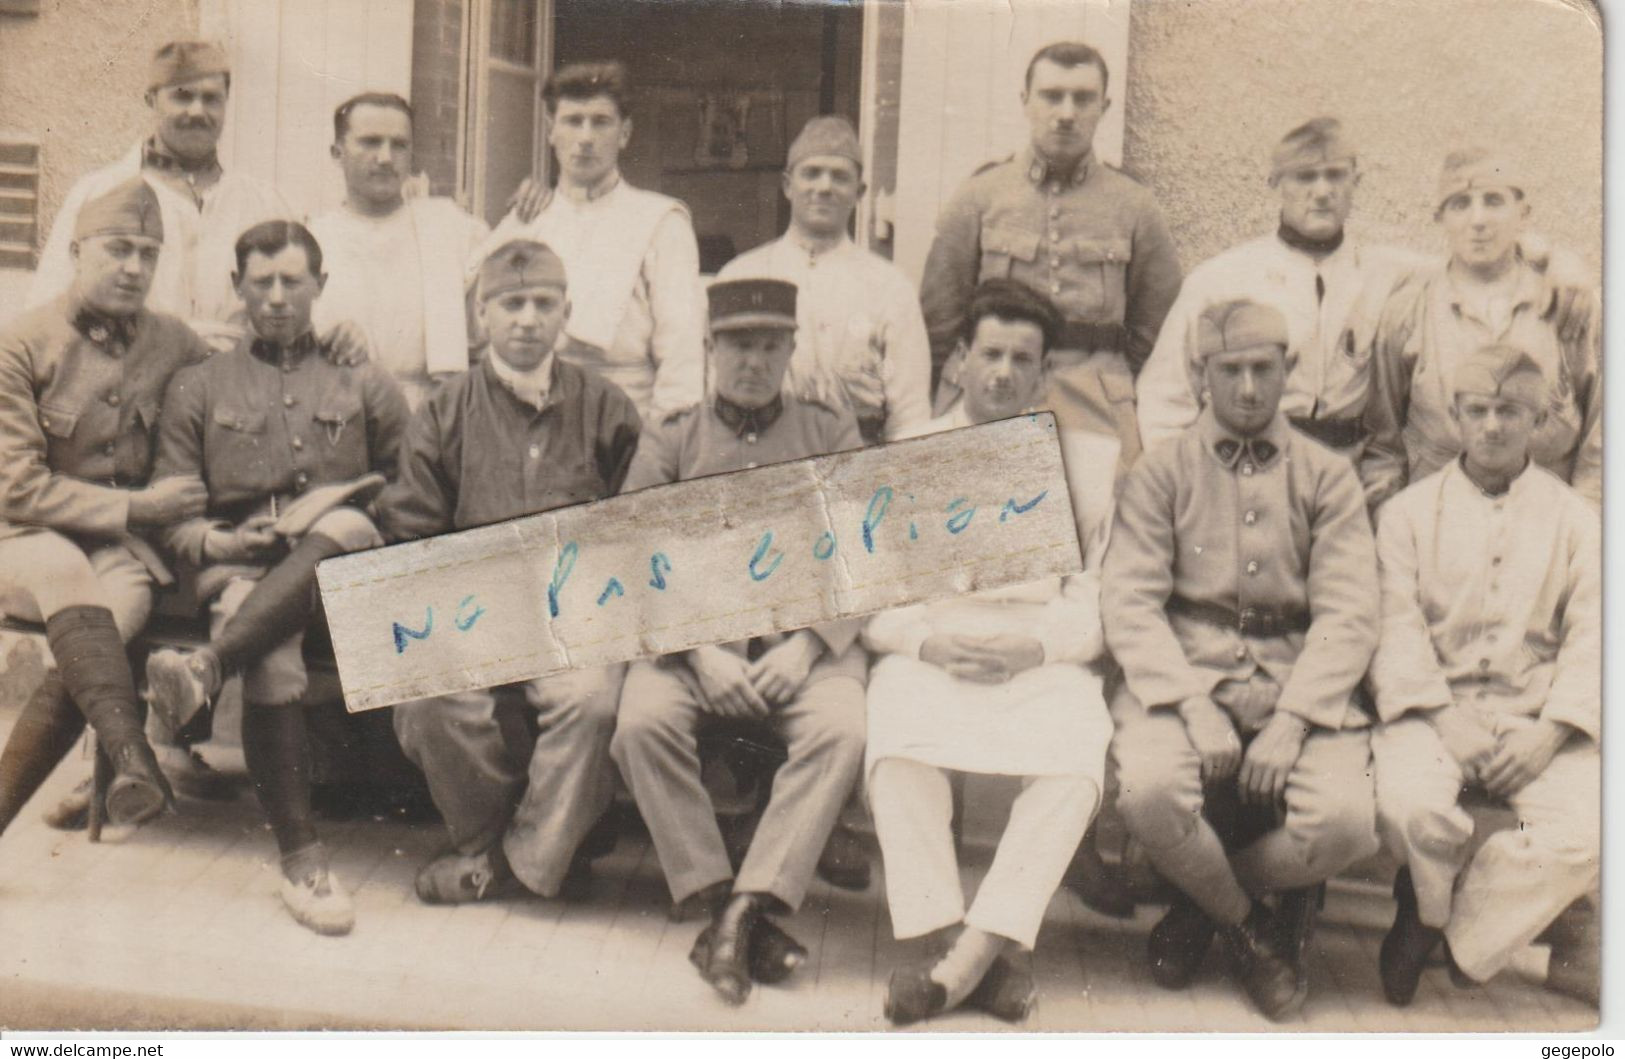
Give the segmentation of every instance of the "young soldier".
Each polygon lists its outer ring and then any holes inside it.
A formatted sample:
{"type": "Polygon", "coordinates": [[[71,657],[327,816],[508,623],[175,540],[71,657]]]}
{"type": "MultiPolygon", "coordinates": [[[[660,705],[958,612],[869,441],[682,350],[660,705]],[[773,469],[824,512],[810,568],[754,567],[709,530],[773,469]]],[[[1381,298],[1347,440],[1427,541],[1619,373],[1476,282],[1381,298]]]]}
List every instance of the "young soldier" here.
{"type": "Polygon", "coordinates": [[[505,217],[491,237],[494,244],[520,237],[544,242],[560,254],[572,278],[573,306],[562,358],[599,373],[623,390],[651,423],[700,401],[704,388],[704,302],[700,291],[698,247],[687,208],[675,199],[629,185],[620,174],[617,160],[633,134],[624,67],[618,63],[589,63],[564,66],[546,84],[543,95],[548,115],[548,138],[559,162],[556,194],[529,180],[518,191],[519,209],[505,217]]]}
{"type": "MultiPolygon", "coordinates": [[[[826,841],[858,774],[864,747],[864,682],[867,666],[854,620],[634,662],[628,671],[611,752],[647,823],[675,904],[702,907],[713,915],[689,957],[728,1003],[741,1004],[750,992],[753,967],[757,976],[774,980],[806,953],[766,916],[799,906],[826,841]],[[703,726],[720,719],[762,723],[786,743],[790,759],[776,773],[770,799],[736,879],[700,773],[696,736],[703,726]],[[789,953],[783,962],[759,959],[764,948],[789,953]]],[[[863,446],[853,414],[782,393],[796,328],[796,288],[778,280],[739,280],[714,283],[709,291],[713,393],[707,403],[669,417],[646,432],[625,484],[628,490],[863,446]]]]}
{"type": "MultiPolygon", "coordinates": [[[[1516,346],[1487,345],[1468,355],[1455,370],[1450,411],[1464,451],[1439,471],[1409,487],[1381,509],[1377,543],[1382,587],[1382,630],[1371,674],[1382,724],[1373,737],[1379,822],[1385,842],[1404,866],[1394,886],[1399,912],[1381,948],[1380,967],[1385,994],[1397,1006],[1411,1002],[1428,956],[1443,938],[1457,978],[1485,982],[1599,880],[1602,528],[1595,509],[1529,455],[1552,403],[1540,365],[1516,346]],[[1511,803],[1518,828],[1496,834],[1469,856],[1474,823],[1457,801],[1466,785],[1511,803]]],[[[1597,1000],[1596,952],[1571,952],[1555,941],[1548,984],[1597,1000]]]]}
{"type": "Polygon", "coordinates": [[[844,117],[822,116],[810,119],[790,147],[782,186],[791,211],[790,227],[783,237],[740,255],[719,271],[718,279],[775,277],[797,285],[797,348],[791,364],[792,387],[818,382],[853,405],[866,443],[893,439],[922,426],[930,417],[930,349],[916,291],[907,277],[890,261],[856,245],[847,233],[853,210],[864,192],[861,154],[856,133],[844,117]]]}
{"type": "Polygon", "coordinates": [[[1359,469],[1373,509],[1405,486],[1445,467],[1463,447],[1449,388],[1459,365],[1483,344],[1502,343],[1520,348],[1536,361],[1548,382],[1546,414],[1530,444],[1530,457],[1569,483],[1598,510],[1601,505],[1602,404],[1600,298],[1593,292],[1565,311],[1547,276],[1520,250],[1519,243],[1530,209],[1526,181],[1509,160],[1478,147],[1452,151],[1445,159],[1438,190],[1436,218],[1449,238],[1451,255],[1447,265],[1424,272],[1399,288],[1388,302],[1377,331],[1372,365],[1373,387],[1365,418],[1372,437],[1359,469]],[[1582,327],[1564,327],[1565,317],[1584,322],[1582,327]]]}
{"type": "MultiPolygon", "coordinates": [[[[400,477],[380,503],[384,530],[391,540],[413,539],[473,527],[613,495],[619,490],[637,445],[640,421],[635,405],[614,384],[553,354],[571,311],[563,263],[546,245],[520,239],[497,248],[479,267],[477,312],[491,342],[483,361],[437,389],[413,417],[402,447],[400,477]]],[[[397,705],[394,726],[406,755],[422,768],[449,832],[451,849],[425,865],[415,880],[419,899],[433,903],[474,901],[525,889],[545,897],[582,895],[589,863],[581,842],[610,805],[614,779],[608,751],[625,666],[618,665],[397,705]],[[523,737],[525,709],[533,710],[539,729],[532,745],[523,737]]]]}
{"type": "Polygon", "coordinates": [[[1313,887],[1376,849],[1367,721],[1351,699],[1375,649],[1377,629],[1376,552],[1357,478],[1351,462],[1291,428],[1277,406],[1290,366],[1287,325],[1279,313],[1250,301],[1213,306],[1200,318],[1197,345],[1210,404],[1184,434],[1147,452],[1124,482],[1105,562],[1102,602],[1108,646],[1124,671],[1126,685],[1113,704],[1122,817],[1160,872],[1182,892],[1148,939],[1153,978],[1168,988],[1182,988],[1192,980],[1217,929],[1224,934],[1243,988],[1267,1017],[1282,1020],[1299,1010],[1307,992],[1301,949],[1317,905],[1313,887]],[[1263,834],[1231,852],[1202,813],[1218,809],[1234,793],[1263,834]],[[1259,899],[1286,891],[1274,914],[1259,899]]]}
{"type": "Polygon", "coordinates": [[[396,94],[365,93],[348,99],[335,110],[332,155],[343,173],[347,196],[339,207],[313,219],[309,227],[322,246],[330,277],[317,308],[317,321],[352,319],[364,330],[375,358],[400,382],[410,404],[416,407],[428,392],[432,378],[461,372],[468,367],[469,333],[465,294],[470,271],[489,228],[446,198],[422,196],[407,200],[402,190],[413,169],[413,114],[407,101],[396,94]]]}
{"type": "Polygon", "coordinates": [[[137,177],[85,202],[76,214],[69,250],[75,273],[68,293],[19,317],[0,338],[0,610],[44,622],[55,664],[23,708],[0,757],[0,831],[4,830],[70,749],[88,720],[115,769],[106,809],[113,823],[135,824],[161,812],[169,792],[145,738],[125,646],[149,617],[153,583],[169,583],[169,574],[152,549],[132,533],[156,530],[202,513],[207,495],[198,477],[172,477],[148,484],[160,397],[175,371],[208,355],[206,345],[179,320],[144,308],[165,232],[155,194],[137,177]]]}
{"type": "Polygon", "coordinates": [[[1092,154],[1093,133],[1110,104],[1106,63],[1095,48],[1065,41],[1041,48],[1029,65],[1022,100],[1031,128],[1031,144],[1011,159],[988,166],[967,181],[943,210],[921,282],[922,307],[932,345],[934,368],[943,377],[936,396],[940,412],[958,396],[957,367],[948,357],[960,335],[971,292],[981,280],[1002,277],[1018,280],[1047,295],[1065,315],[1054,352],[1047,406],[1055,411],[1061,430],[1103,433],[1119,440],[1121,470],[1131,466],[1141,450],[1134,406],[1133,375],[1144,362],[1180,286],[1180,270],[1172,239],[1152,196],[1136,182],[1102,163],[1092,154]]]}
{"type": "Polygon", "coordinates": [[[1196,267],[1187,278],[1137,384],[1139,427],[1147,448],[1176,435],[1197,419],[1200,405],[1192,377],[1198,318],[1208,305],[1242,296],[1276,308],[1286,319],[1295,366],[1286,380],[1281,409],[1294,425],[1326,445],[1357,457],[1365,435],[1361,420],[1370,384],[1369,357],[1377,321],[1388,296],[1406,275],[1423,264],[1423,256],[1384,246],[1362,244],[1348,233],[1346,224],[1361,176],[1356,147],[1337,119],[1319,116],[1288,132],[1273,151],[1268,182],[1281,198],[1278,230],[1231,248],[1196,267]]]}
{"type": "MultiPolygon", "coordinates": [[[[1083,668],[1102,653],[1097,556],[1091,555],[1085,574],[879,613],[867,623],[863,642],[880,656],[868,686],[868,793],[886,866],[887,898],[896,937],[925,939],[926,958],[893,971],[885,1004],[888,1019],[906,1024],[966,1004],[1013,1021],[1026,1016],[1036,994],[1031,975],[1011,954],[1034,946],[1047,907],[1102,798],[1106,749],[1112,734],[1099,676],[1083,668]],[[950,828],[952,809],[947,771],[1020,776],[1023,783],[989,869],[967,913],[950,828]]],[[[1060,317],[1044,298],[1012,280],[991,280],[979,286],[970,303],[962,374],[965,396],[955,413],[929,424],[939,430],[1008,418],[1033,408],[1043,396],[1045,358],[1060,317]]],[[[1108,449],[1097,470],[1097,490],[1110,495],[1115,443],[1102,439],[1108,449]]]]}
{"type": "Polygon", "coordinates": [[[166,398],[159,443],[159,473],[201,475],[209,490],[208,513],[168,530],[166,541],[179,557],[199,568],[198,594],[211,601],[211,644],[191,654],[161,649],[147,660],[153,703],[178,729],[235,671],[243,674],[242,742],[246,763],[282,856],[281,898],[296,921],[319,933],[343,934],[354,925],[351,897],[332,876],[312,818],[305,707],[308,682],[302,658],[303,633],[316,608],[316,564],[324,558],[381,544],[371,519],[342,494],[370,475],[393,477],[406,408],[399,388],[380,365],[337,366],[322,354],[311,326],[311,309],[325,282],[320,247],[302,224],[271,220],[246,230],[236,242],[234,279],[252,329],[236,348],[176,375],[166,398]],[[339,486],[314,522],[293,529],[278,517],[297,500],[310,507],[322,486],[339,486]]]}

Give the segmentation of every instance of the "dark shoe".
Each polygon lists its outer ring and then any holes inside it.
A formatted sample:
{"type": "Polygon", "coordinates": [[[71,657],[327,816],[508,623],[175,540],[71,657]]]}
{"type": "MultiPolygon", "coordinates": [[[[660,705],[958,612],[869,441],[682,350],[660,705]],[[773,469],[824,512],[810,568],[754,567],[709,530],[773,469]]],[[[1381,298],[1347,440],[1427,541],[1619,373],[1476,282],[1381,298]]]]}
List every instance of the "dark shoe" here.
{"type": "Polygon", "coordinates": [[[1277,949],[1301,971],[1304,966],[1304,956],[1321,907],[1326,885],[1321,885],[1285,891],[1280,896],[1275,917],[1277,949]]]}
{"type": "Polygon", "coordinates": [[[805,962],[809,954],[806,948],[768,916],[763,915],[749,945],[749,971],[752,979],[762,984],[772,985],[782,982],[798,967],[805,962]]]}
{"type": "Polygon", "coordinates": [[[520,893],[523,889],[498,846],[470,856],[453,850],[439,856],[425,865],[416,875],[415,890],[420,900],[428,904],[460,904],[495,899],[520,893]]]}
{"type": "Polygon", "coordinates": [[[592,897],[596,878],[592,860],[592,854],[586,848],[577,850],[561,881],[557,896],[560,901],[576,904],[588,902],[592,897]]]}
{"type": "Polygon", "coordinates": [[[206,705],[217,695],[223,682],[220,666],[211,650],[185,652],[171,648],[161,648],[148,655],[146,670],[149,702],[173,732],[178,732],[206,705]]]}
{"type": "Polygon", "coordinates": [[[1401,867],[1396,877],[1393,890],[1397,906],[1396,917],[1381,946],[1379,954],[1379,972],[1385,997],[1391,1005],[1408,1006],[1413,1000],[1429,956],[1442,939],[1442,931],[1422,924],[1418,917],[1416,894],[1408,868],[1401,867]]]}
{"type": "Polygon", "coordinates": [[[1165,989],[1177,990],[1186,988],[1198,973],[1216,931],[1215,925],[1207,915],[1183,894],[1171,903],[1167,912],[1149,934],[1147,945],[1150,969],[1153,980],[1165,989]]]}
{"type": "Polygon", "coordinates": [[[151,749],[145,742],[132,740],[119,747],[110,756],[113,772],[113,778],[106,795],[107,821],[115,825],[136,825],[151,820],[173,804],[173,795],[151,749]]]}
{"type": "Polygon", "coordinates": [[[826,843],[816,867],[817,875],[837,888],[854,891],[866,891],[871,882],[871,859],[868,850],[859,837],[848,828],[837,824],[826,843]]]}
{"type": "Polygon", "coordinates": [[[1091,910],[1110,918],[1131,919],[1135,914],[1137,902],[1121,872],[1108,866],[1100,855],[1096,841],[1096,833],[1092,825],[1067,870],[1062,882],[1091,910]]]}
{"type": "Polygon", "coordinates": [[[752,938],[762,917],[762,902],[758,894],[735,894],[708,927],[698,937],[689,957],[704,979],[731,1005],[740,1005],[748,998],[751,987],[749,968],[749,954],[752,938]]]}
{"type": "Polygon", "coordinates": [[[1028,968],[1007,954],[1001,954],[993,963],[981,981],[964,1002],[963,1007],[979,1011],[1006,1022],[1019,1023],[1027,1017],[1036,1001],[1036,984],[1028,968]]]}
{"type": "Polygon", "coordinates": [[[81,831],[88,827],[90,802],[93,785],[92,779],[88,777],[78,784],[54,806],[43,814],[43,821],[51,828],[63,831],[81,831]]]}
{"type": "Polygon", "coordinates": [[[1234,975],[1262,1014],[1273,1021],[1282,1021],[1299,1013],[1307,995],[1307,982],[1287,958],[1277,950],[1273,939],[1276,932],[1270,914],[1257,901],[1243,923],[1224,930],[1225,940],[1231,956],[1234,975]]]}
{"type": "Polygon", "coordinates": [[[947,994],[945,986],[930,977],[931,964],[919,964],[896,968],[890,977],[883,1008],[884,1016],[895,1025],[909,1025],[938,1015],[946,1008],[947,994]]]}

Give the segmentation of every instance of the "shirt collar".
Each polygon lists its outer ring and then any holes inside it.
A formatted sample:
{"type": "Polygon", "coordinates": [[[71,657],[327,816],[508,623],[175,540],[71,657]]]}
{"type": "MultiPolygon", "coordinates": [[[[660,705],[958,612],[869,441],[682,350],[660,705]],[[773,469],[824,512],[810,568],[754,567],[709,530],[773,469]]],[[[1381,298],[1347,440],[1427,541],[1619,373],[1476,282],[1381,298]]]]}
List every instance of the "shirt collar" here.
{"type": "MultiPolygon", "coordinates": [[[[1052,178],[1060,182],[1063,177],[1054,166],[1043,158],[1030,144],[1023,152],[1021,158],[1028,179],[1035,185],[1042,185],[1052,178]]],[[[1094,168],[1096,162],[1092,150],[1079,159],[1068,175],[1064,175],[1065,182],[1075,186],[1083,184],[1094,168]]]]}
{"type": "Polygon", "coordinates": [[[110,314],[80,301],[73,312],[71,318],[72,326],[87,339],[105,351],[116,356],[125,351],[133,341],[137,328],[137,313],[122,316],[110,314]]]}
{"type": "MultiPolygon", "coordinates": [[[[1513,290],[1511,305],[1514,310],[1521,308],[1544,308],[1544,303],[1550,296],[1542,277],[1527,261],[1520,250],[1515,252],[1515,268],[1517,272],[1517,278],[1513,290]]],[[[1445,289],[1449,305],[1459,313],[1471,308],[1463,303],[1460,289],[1447,263],[1444,271],[1445,289]]]]}
{"type": "Polygon", "coordinates": [[[286,345],[267,339],[256,336],[251,340],[250,351],[253,356],[273,366],[297,365],[309,354],[317,349],[318,345],[314,332],[307,330],[286,345]]]}
{"type": "Polygon", "coordinates": [[[169,150],[159,137],[155,135],[146,140],[141,146],[141,160],[143,166],[190,176],[200,176],[221,173],[221,168],[217,153],[212,151],[207,158],[199,162],[194,162],[182,159],[169,150]]]}
{"type": "Polygon", "coordinates": [[[1278,224],[1277,237],[1288,248],[1305,254],[1329,256],[1342,246],[1345,238],[1345,230],[1341,229],[1332,237],[1325,239],[1315,239],[1305,235],[1288,225],[1283,220],[1278,224]]]}
{"type": "Polygon", "coordinates": [[[591,187],[583,188],[561,181],[558,186],[559,193],[569,201],[579,204],[586,204],[598,201],[606,197],[620,186],[621,178],[618,168],[614,168],[591,187]]]}
{"type": "Polygon", "coordinates": [[[518,400],[538,411],[545,410],[552,392],[555,357],[551,352],[533,369],[525,372],[508,364],[493,351],[489,350],[486,359],[499,383],[518,400]]]}
{"type": "Polygon", "coordinates": [[[1493,500],[1508,496],[1520,490],[1521,484],[1529,479],[1531,469],[1534,465],[1533,459],[1527,456],[1521,470],[1509,480],[1507,489],[1501,493],[1493,493],[1486,490],[1466,471],[1465,464],[1466,453],[1461,453],[1449,465],[1453,474],[1459,477],[1462,482],[1480,496],[1493,500]]]}
{"type": "Polygon", "coordinates": [[[849,236],[843,232],[839,240],[821,250],[816,250],[805,243],[797,234],[792,227],[786,233],[781,241],[781,247],[799,263],[815,264],[822,260],[838,255],[855,245],[849,236]]]}
{"type": "Polygon", "coordinates": [[[768,404],[755,408],[744,408],[719,394],[715,394],[712,400],[712,409],[717,418],[734,433],[737,438],[749,433],[760,434],[772,426],[782,415],[784,404],[782,396],[777,395],[768,404]]]}
{"type": "Polygon", "coordinates": [[[1204,446],[1225,467],[1232,470],[1245,459],[1261,470],[1271,465],[1286,449],[1288,427],[1284,417],[1278,412],[1269,424],[1258,434],[1250,438],[1241,438],[1220,425],[1210,407],[1203,410],[1197,424],[1204,446]]]}

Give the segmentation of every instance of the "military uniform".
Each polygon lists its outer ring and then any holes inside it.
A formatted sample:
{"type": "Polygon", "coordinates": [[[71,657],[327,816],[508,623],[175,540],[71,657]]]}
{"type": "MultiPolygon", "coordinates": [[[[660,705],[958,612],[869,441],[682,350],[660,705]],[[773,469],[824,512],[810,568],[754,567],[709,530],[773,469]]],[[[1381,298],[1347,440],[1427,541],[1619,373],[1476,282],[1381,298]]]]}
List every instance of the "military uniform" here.
{"type": "Polygon", "coordinates": [[[921,282],[921,297],[935,367],[944,379],[938,390],[938,412],[943,411],[958,393],[956,365],[944,365],[958,340],[972,289],[982,280],[998,277],[1020,280],[1051,299],[1063,314],[1066,326],[1051,353],[1052,379],[1048,401],[1063,429],[1084,429],[1119,438],[1121,469],[1131,466],[1141,450],[1134,406],[1133,374],[1144,363],[1180,286],[1181,274],[1172,238],[1150,193],[1133,180],[1088,154],[1069,175],[1054,173],[1030,147],[1009,159],[982,169],[961,187],[942,213],[921,282]]]}
{"type": "MultiPolygon", "coordinates": [[[[548,897],[557,893],[577,846],[610,804],[615,780],[608,753],[625,666],[617,665],[400,704],[392,710],[395,730],[405,754],[423,770],[456,852],[474,857],[500,841],[508,864],[526,888],[548,897]],[[541,731],[533,740],[526,731],[521,708],[534,711],[541,731]]],[[[505,385],[489,350],[481,363],[440,386],[410,422],[402,446],[400,476],[380,501],[380,520],[391,541],[426,537],[607,497],[619,491],[638,444],[640,416],[630,397],[598,374],[554,358],[550,382],[538,409],[505,385]]]]}
{"type": "MultiPolygon", "coordinates": [[[[772,796],[733,886],[736,893],[768,893],[793,909],[801,902],[823,846],[858,775],[864,752],[866,655],[857,640],[861,622],[845,620],[812,629],[826,646],[798,693],[764,720],[787,745],[790,760],[776,773],[772,796]]],[[[734,876],[700,772],[696,738],[707,717],[698,681],[680,655],[634,662],[628,672],[611,750],[648,826],[675,902],[734,876]]],[[[852,412],[788,397],[748,412],[714,396],[707,404],[674,414],[645,432],[625,486],[628,491],[722,472],[863,447],[852,412]]],[[[784,640],[784,633],[718,646],[748,659],[784,640]]]]}

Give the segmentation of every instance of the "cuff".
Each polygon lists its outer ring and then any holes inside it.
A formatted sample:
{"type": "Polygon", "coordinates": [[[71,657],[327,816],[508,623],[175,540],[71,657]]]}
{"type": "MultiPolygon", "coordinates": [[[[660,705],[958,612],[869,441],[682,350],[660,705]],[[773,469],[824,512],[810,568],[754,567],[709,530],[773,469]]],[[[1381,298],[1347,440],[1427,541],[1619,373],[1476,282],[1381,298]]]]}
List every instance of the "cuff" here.
{"type": "Polygon", "coordinates": [[[1570,704],[1549,703],[1541,712],[1540,719],[1565,724],[1584,734],[1594,742],[1600,742],[1600,729],[1598,711],[1570,704]]]}

